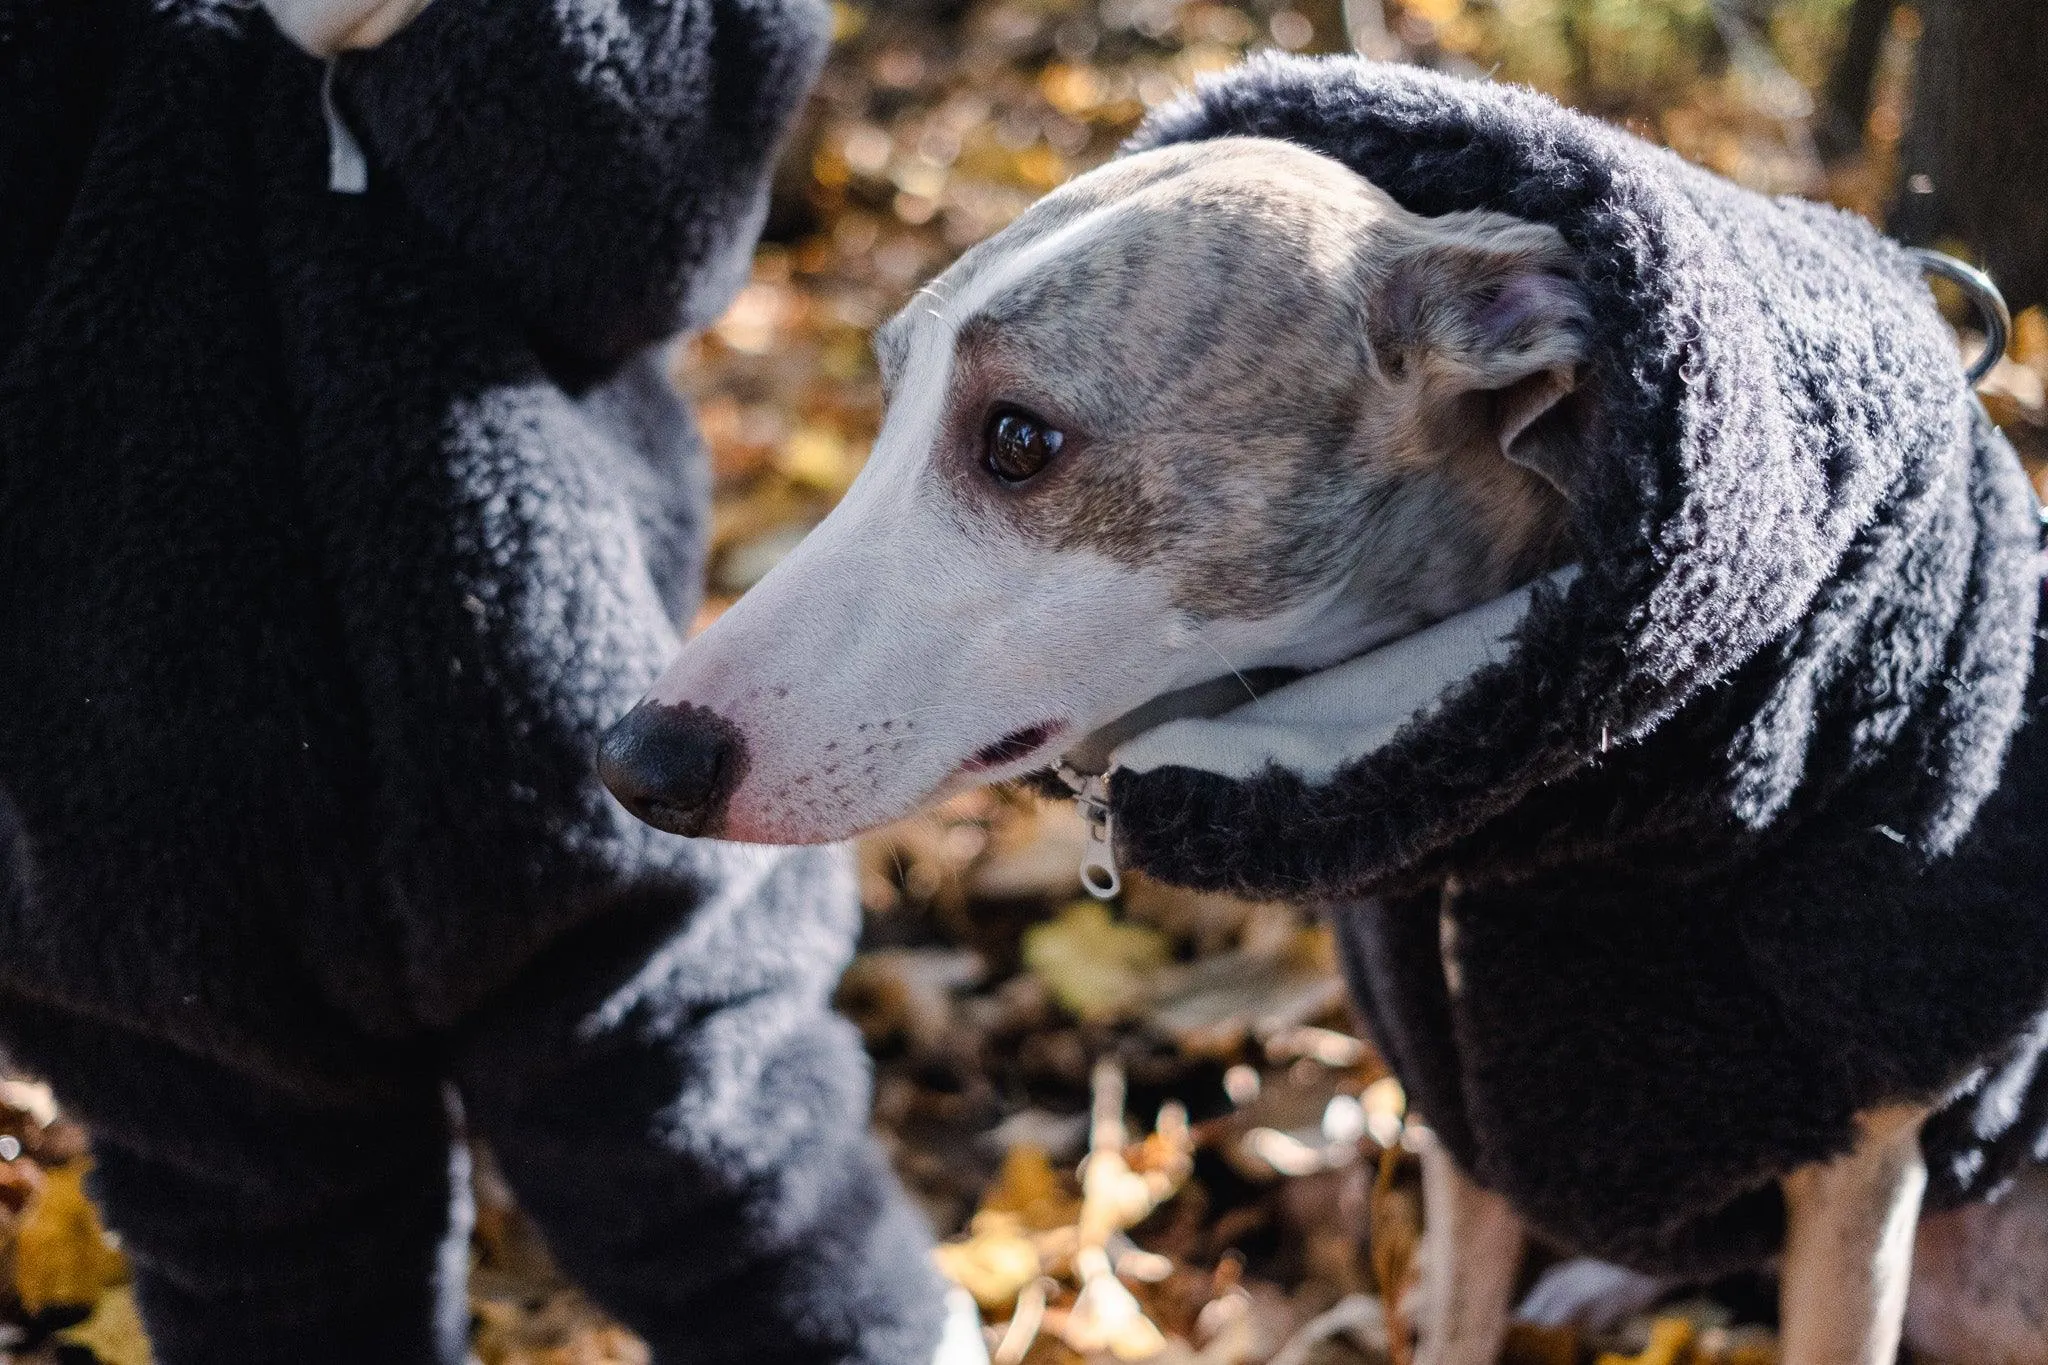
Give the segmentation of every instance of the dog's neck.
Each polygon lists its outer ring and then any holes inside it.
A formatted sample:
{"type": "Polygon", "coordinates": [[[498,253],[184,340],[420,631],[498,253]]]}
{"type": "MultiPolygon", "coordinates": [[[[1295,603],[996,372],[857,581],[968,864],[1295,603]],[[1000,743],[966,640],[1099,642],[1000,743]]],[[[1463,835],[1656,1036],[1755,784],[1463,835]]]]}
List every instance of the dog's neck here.
{"type": "MultiPolygon", "coordinates": [[[[1354,687],[1371,693],[1384,683],[1373,656],[1400,654],[1392,668],[1401,676],[1391,692],[1421,705],[1427,693],[1447,689],[1495,655],[1502,629],[1519,619],[1529,582],[1561,568],[1571,557],[1565,498],[1540,478],[1500,457],[1483,425],[1440,410],[1431,421],[1404,424],[1408,445],[1399,458],[1410,472],[1375,499],[1369,527],[1329,527],[1331,535],[1357,534],[1360,547],[1355,563],[1320,598],[1295,615],[1290,639],[1238,668],[1204,682],[1173,688],[1082,738],[1063,757],[1070,771],[1097,775],[1115,765],[1120,747],[1174,720],[1214,717],[1241,709],[1248,720],[1261,710],[1254,702],[1310,673],[1344,670],[1345,678],[1332,678],[1330,696],[1354,687]],[[1401,652],[1399,643],[1422,634],[1439,643],[1401,652]]],[[[1260,742],[1231,739],[1218,754],[1203,755],[1197,765],[1212,768],[1263,764],[1266,756],[1248,759],[1260,742]]],[[[1172,750],[1172,741],[1133,748],[1139,766],[1150,766],[1172,750]]]]}
{"type": "Polygon", "coordinates": [[[1471,401],[1445,404],[1386,439],[1402,448],[1378,455],[1374,463],[1404,471],[1377,492],[1365,524],[1331,526],[1329,535],[1356,537],[1359,550],[1348,570],[1299,621],[1292,645],[1256,662],[1312,670],[1336,664],[1503,596],[1572,558],[1568,505],[1561,494],[1533,472],[1502,459],[1485,424],[1470,417],[1471,401]]]}

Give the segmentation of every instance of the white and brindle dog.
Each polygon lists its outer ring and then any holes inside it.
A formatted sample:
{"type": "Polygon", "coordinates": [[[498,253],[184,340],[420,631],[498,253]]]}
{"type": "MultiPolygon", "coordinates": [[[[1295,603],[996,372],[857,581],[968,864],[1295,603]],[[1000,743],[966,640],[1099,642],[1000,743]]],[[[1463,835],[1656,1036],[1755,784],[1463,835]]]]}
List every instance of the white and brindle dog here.
{"type": "MultiPolygon", "coordinates": [[[[634,812],[674,831],[772,843],[835,841],[971,788],[1045,769],[1080,740],[1150,700],[1237,670],[1316,670],[1497,597],[1569,559],[1565,493],[1532,468],[1569,469],[1539,419],[1573,393],[1588,320],[1565,241],[1551,228],[1484,211],[1422,218],[1334,160],[1281,142],[1236,137],[1134,155],[1073,181],[958,261],[877,335],[889,411],[870,460],[841,505],[792,554],[685,651],[649,695],[670,731],[659,761],[636,762],[632,735],[614,743],[606,778],[634,812]]],[[[1884,1365],[1899,1346],[1922,1186],[1917,1107],[1867,1113],[1854,1151],[1784,1180],[1783,1357],[1788,1365],[1884,1365]]],[[[1423,1365],[1484,1365],[1499,1350],[1525,1238],[1515,1212],[1425,1143],[1428,1240],[1421,1325],[1423,1365]]]]}

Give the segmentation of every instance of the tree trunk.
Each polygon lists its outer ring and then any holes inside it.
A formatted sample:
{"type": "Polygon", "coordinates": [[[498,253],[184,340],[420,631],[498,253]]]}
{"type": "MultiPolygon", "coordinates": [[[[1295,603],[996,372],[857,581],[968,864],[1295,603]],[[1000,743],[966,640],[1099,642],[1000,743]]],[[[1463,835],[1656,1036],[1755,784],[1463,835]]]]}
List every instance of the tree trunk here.
{"type": "Polygon", "coordinates": [[[1965,245],[1997,281],[2015,312],[2048,300],[2048,4],[2042,0],[1926,0],[1921,7],[1925,28],[1916,59],[1912,112],[1902,149],[1900,188],[1887,227],[1906,241],[1934,244],[1953,239],[1965,245]]]}
{"type": "Polygon", "coordinates": [[[1816,120],[1815,135],[1822,154],[1830,160],[1848,156],[1861,149],[1870,112],[1875,78],[1896,0],[1855,0],[1845,26],[1843,45],[1831,68],[1816,120]]]}

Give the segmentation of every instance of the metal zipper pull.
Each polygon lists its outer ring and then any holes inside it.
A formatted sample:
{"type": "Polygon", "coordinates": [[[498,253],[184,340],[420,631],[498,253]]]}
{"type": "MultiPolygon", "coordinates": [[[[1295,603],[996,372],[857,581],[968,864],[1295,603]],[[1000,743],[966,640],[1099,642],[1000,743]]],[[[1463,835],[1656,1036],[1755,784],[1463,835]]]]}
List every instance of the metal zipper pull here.
{"type": "Polygon", "coordinates": [[[1072,792],[1085,826],[1086,838],[1079,867],[1079,878],[1083,887],[1097,899],[1110,900],[1119,893],[1121,884],[1114,853],[1112,818],[1109,805],[1107,776],[1102,774],[1084,776],[1064,762],[1056,767],[1056,774],[1072,792]]]}

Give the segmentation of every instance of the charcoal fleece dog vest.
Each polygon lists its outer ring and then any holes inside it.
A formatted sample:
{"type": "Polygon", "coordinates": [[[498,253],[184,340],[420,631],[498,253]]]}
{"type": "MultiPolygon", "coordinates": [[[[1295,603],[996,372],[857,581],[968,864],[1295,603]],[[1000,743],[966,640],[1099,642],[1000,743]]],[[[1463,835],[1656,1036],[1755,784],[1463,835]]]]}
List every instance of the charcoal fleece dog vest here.
{"type": "Polygon", "coordinates": [[[2014,454],[1972,401],[1953,344],[1911,257],[1856,219],[1821,206],[1754,195],[1528,91],[1350,60],[1264,60],[1212,82],[1141,130],[1138,148],[1232,134],[1285,138],[1340,159],[1422,214],[1486,208],[1556,226],[1582,262],[1593,322],[1572,483],[1577,572],[1216,719],[1175,721],[1120,748],[1109,788],[1121,858],[1187,886],[1335,903],[1360,1000],[1413,1099],[1465,1166],[1559,1243],[1662,1273],[1705,1273],[1759,1262],[1781,1239],[1780,1175],[1848,1148],[1858,1110],[1901,1098],[1939,1102],[1924,1134],[1936,1204],[1994,1191],[2048,1136],[2048,839],[2048,727],[2025,725],[2038,590],[2034,501],[2014,454]]]}
{"type": "Polygon", "coordinates": [[[859,926],[850,870],[835,855],[685,842],[631,821],[593,777],[597,741],[677,649],[704,546],[703,455],[655,347],[715,314],[745,276],[776,144],[823,54],[828,17],[812,0],[437,0],[385,45],[338,60],[333,96],[370,165],[367,194],[331,194],[321,69],[243,0],[0,0],[0,1037],[91,1123],[99,1192],[130,1253],[158,1363],[459,1362],[466,1357],[464,1128],[485,1136],[564,1267],[672,1362],[901,1365],[930,1359],[941,1307],[922,1228],[868,1135],[865,1058],[827,999],[859,926]]]}

